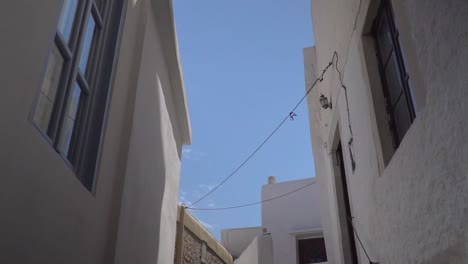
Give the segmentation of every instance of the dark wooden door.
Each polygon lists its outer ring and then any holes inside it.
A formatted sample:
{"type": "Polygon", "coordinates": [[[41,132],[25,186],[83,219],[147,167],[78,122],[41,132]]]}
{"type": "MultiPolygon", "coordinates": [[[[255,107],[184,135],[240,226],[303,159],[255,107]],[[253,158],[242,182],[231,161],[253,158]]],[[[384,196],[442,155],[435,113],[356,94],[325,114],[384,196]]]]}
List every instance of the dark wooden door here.
{"type": "Polygon", "coordinates": [[[348,241],[347,245],[349,246],[350,258],[350,264],[358,264],[358,260],[357,255],[355,239],[353,231],[352,220],[352,216],[349,198],[347,183],[347,179],[344,165],[343,152],[341,141],[336,151],[336,156],[338,164],[340,168],[340,176],[341,188],[343,193],[342,198],[343,201],[341,201],[344,206],[344,214],[343,214],[346,218],[345,220],[347,224],[346,226],[346,230],[342,230],[342,232],[346,232],[347,234],[348,241]]]}

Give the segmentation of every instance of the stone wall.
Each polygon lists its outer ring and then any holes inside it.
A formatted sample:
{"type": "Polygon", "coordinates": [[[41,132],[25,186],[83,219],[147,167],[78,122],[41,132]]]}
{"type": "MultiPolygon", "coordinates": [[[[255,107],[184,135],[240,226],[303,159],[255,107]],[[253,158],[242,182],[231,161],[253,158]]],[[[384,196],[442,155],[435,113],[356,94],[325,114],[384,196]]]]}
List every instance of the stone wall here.
{"type": "Polygon", "coordinates": [[[187,228],[185,228],[183,236],[184,236],[183,255],[183,259],[182,263],[185,264],[227,264],[223,260],[210,249],[206,244],[187,228]]]}
{"type": "MultiPolygon", "coordinates": [[[[198,222],[192,215],[186,211],[183,220],[184,227],[181,241],[182,240],[183,242],[181,247],[177,247],[181,245],[176,243],[176,248],[182,248],[181,256],[183,256],[178,260],[176,252],[175,261],[176,264],[233,264],[233,258],[221,244],[221,243],[214,238],[211,233],[206,230],[203,225],[198,222]]],[[[177,234],[180,238],[180,230],[182,230],[180,222],[180,215],[184,210],[179,205],[179,218],[177,234]]],[[[180,241],[176,242],[180,244],[180,241]]]]}

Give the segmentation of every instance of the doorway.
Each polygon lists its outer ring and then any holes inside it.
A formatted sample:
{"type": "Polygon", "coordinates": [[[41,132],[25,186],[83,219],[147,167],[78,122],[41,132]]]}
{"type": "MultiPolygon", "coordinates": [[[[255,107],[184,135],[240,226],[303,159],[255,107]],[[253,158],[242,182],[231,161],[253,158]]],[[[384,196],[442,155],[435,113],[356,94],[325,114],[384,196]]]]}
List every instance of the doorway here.
{"type": "Polygon", "coordinates": [[[335,171],[335,177],[338,208],[338,213],[341,230],[342,243],[343,249],[344,259],[344,263],[348,264],[358,264],[358,259],[354,234],[352,223],[352,216],[349,197],[348,191],[348,187],[343,155],[343,150],[342,145],[340,140],[336,149],[335,154],[335,159],[337,167],[335,171]]]}

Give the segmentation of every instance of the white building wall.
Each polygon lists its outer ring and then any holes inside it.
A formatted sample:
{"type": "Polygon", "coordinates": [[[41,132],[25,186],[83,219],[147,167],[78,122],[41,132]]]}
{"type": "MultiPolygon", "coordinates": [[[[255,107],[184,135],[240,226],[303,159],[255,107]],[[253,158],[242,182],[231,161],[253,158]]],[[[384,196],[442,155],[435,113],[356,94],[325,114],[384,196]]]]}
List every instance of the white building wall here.
{"type": "MultiPolygon", "coordinates": [[[[466,228],[468,196],[468,146],[466,138],[468,134],[466,118],[468,111],[468,76],[464,69],[468,56],[466,45],[468,41],[468,3],[462,0],[454,1],[420,0],[412,1],[392,0],[406,65],[417,106],[416,119],[388,164],[384,164],[383,142],[378,131],[379,118],[377,112],[380,105],[373,102],[378,99],[374,91],[378,74],[373,63],[372,38],[366,35],[379,1],[359,0],[312,0],[312,15],[315,40],[315,55],[313,49],[305,50],[306,78],[307,88],[330,60],[335,50],[339,57],[338,65],[343,74],[348,93],[350,121],[354,134],[352,148],[357,169],[353,172],[347,143],[350,138],[344,90],[340,87],[337,73],[334,69],[327,72],[324,79],[308,97],[314,155],[321,195],[322,213],[329,263],[344,263],[342,253],[332,156],[338,135],[343,143],[344,155],[353,222],[372,260],[382,263],[466,263],[468,259],[468,232],[466,228]],[[321,92],[333,101],[333,109],[320,109],[318,98],[321,92]]],[[[361,263],[368,262],[361,247],[357,244],[361,263]]]]}
{"type": "Polygon", "coordinates": [[[2,189],[0,193],[0,263],[117,263],[173,263],[174,244],[181,148],[183,144],[190,142],[190,132],[178,62],[177,46],[173,32],[171,1],[133,0],[126,1],[126,11],[121,45],[118,56],[118,65],[113,86],[103,140],[101,159],[94,194],[88,191],[32,124],[29,115],[42,80],[42,75],[53,38],[62,0],[40,1],[16,0],[0,2],[0,29],[2,36],[0,55],[0,82],[3,88],[0,98],[0,167],[2,171],[2,189]]]}
{"type": "MultiPolygon", "coordinates": [[[[139,19],[143,34],[141,57],[136,60],[139,68],[138,79],[133,116],[133,127],[131,133],[120,216],[115,263],[173,263],[177,214],[177,205],[180,168],[180,139],[179,122],[174,122],[177,118],[174,90],[171,86],[171,68],[167,63],[170,50],[165,49],[164,42],[171,36],[156,26],[162,26],[165,21],[158,20],[153,8],[163,8],[149,1],[142,1],[139,7],[141,11],[139,19]]],[[[132,16],[139,15],[130,10],[132,16]]]]}
{"type": "MultiPolygon", "coordinates": [[[[335,188],[329,188],[327,185],[326,177],[321,177],[322,174],[330,174],[329,168],[324,161],[324,156],[328,155],[325,148],[315,146],[325,146],[325,142],[323,141],[320,133],[321,119],[316,113],[319,113],[321,106],[317,103],[308,103],[311,131],[311,140],[313,147],[313,155],[316,174],[316,178],[320,200],[320,211],[322,226],[322,230],[325,240],[327,251],[327,256],[329,263],[335,263],[334,251],[340,251],[341,247],[338,240],[333,240],[329,237],[337,237],[338,228],[335,228],[338,224],[336,217],[331,217],[330,208],[331,204],[336,204],[335,195],[328,194],[329,190],[335,192],[335,188]]],[[[316,54],[315,47],[313,47],[304,49],[305,78],[306,80],[306,90],[310,87],[315,80],[318,69],[316,65],[316,54]]],[[[317,89],[313,89],[307,99],[318,100],[320,94],[317,89]]]]}
{"type": "Polygon", "coordinates": [[[245,228],[225,229],[221,231],[221,243],[231,255],[235,258],[239,257],[246,249],[256,236],[263,234],[263,227],[247,227],[245,228]]]}
{"type": "MultiPolygon", "coordinates": [[[[317,234],[321,234],[322,224],[321,226],[319,192],[317,183],[282,198],[267,202],[262,204],[262,225],[271,235],[273,242],[274,264],[280,264],[297,263],[297,236],[303,235],[307,233],[317,234]]],[[[299,180],[262,185],[262,200],[264,200],[284,194],[298,189],[302,187],[315,182],[316,178],[309,178],[299,180]]]]}
{"type": "Polygon", "coordinates": [[[272,239],[270,235],[259,235],[254,238],[251,242],[246,249],[238,259],[233,262],[236,264],[273,264],[273,250],[272,239]]]}

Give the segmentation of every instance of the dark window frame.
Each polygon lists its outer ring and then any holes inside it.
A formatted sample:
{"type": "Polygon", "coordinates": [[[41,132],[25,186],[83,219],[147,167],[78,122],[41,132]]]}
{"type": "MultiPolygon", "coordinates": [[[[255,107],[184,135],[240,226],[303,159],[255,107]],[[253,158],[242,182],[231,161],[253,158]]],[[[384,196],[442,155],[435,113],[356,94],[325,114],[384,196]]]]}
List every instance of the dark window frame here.
{"type": "Polygon", "coordinates": [[[303,260],[305,252],[301,251],[306,247],[305,245],[301,245],[301,243],[308,241],[314,241],[313,243],[317,244],[319,243],[323,244],[323,249],[319,249],[324,251],[322,252],[318,252],[324,254],[324,259],[320,260],[320,262],[311,262],[314,263],[320,263],[328,261],[328,258],[326,248],[325,241],[323,236],[314,236],[312,237],[305,237],[297,238],[296,242],[297,250],[297,263],[300,264],[304,264],[303,260]],[[315,241],[319,240],[319,242],[315,241]]]}
{"type": "Polygon", "coordinates": [[[396,26],[394,12],[390,0],[382,0],[376,17],[373,24],[372,32],[376,45],[379,72],[386,104],[386,109],[389,123],[393,138],[393,143],[394,149],[398,148],[406,133],[413,122],[416,116],[412,93],[409,82],[409,76],[404,63],[403,54],[400,46],[399,37],[399,32],[396,26]],[[400,84],[402,87],[402,92],[399,96],[395,104],[391,101],[390,90],[393,87],[389,87],[388,77],[384,71],[392,59],[392,55],[396,58],[399,77],[400,77],[400,84]],[[390,30],[391,38],[391,50],[387,56],[387,58],[383,58],[382,50],[383,46],[379,45],[378,35],[386,16],[390,30]],[[399,125],[395,117],[396,116],[395,109],[400,100],[404,100],[405,105],[408,112],[408,117],[410,121],[410,125],[406,128],[403,127],[404,132],[400,134],[398,131],[399,125]]]}
{"type": "MultiPolygon", "coordinates": [[[[59,81],[47,129],[43,130],[32,120],[34,125],[87,189],[93,192],[96,170],[98,166],[98,160],[108,103],[115,66],[115,61],[119,44],[119,37],[122,24],[125,0],[79,0],[77,4],[68,41],[64,37],[57,26],[48,57],[51,56],[52,49],[55,45],[64,61],[60,74],[59,81]],[[75,85],[79,85],[80,91],[80,97],[69,147],[70,151],[63,153],[60,149],[61,130],[65,122],[66,114],[75,85]],[[94,25],[85,72],[81,72],[80,65],[81,54],[86,36],[87,26],[90,19],[94,19],[94,25]]],[[[38,100],[42,90],[38,90],[31,118],[32,119],[37,108],[38,100]]]]}

